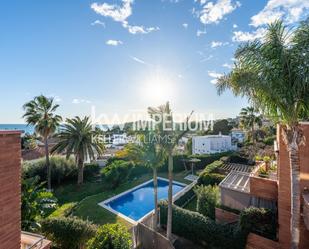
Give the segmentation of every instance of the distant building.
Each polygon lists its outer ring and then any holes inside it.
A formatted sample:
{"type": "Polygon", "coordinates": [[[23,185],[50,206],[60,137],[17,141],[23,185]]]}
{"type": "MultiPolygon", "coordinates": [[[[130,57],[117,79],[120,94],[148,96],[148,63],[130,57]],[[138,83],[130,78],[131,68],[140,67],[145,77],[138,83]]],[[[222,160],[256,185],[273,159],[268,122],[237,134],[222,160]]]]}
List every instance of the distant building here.
{"type": "Polygon", "coordinates": [[[245,132],[243,130],[237,129],[233,129],[231,130],[231,134],[232,142],[236,141],[235,142],[243,143],[245,139],[245,132]]]}
{"type": "Polygon", "coordinates": [[[231,136],[229,136],[218,134],[220,135],[196,136],[192,138],[192,154],[209,154],[223,152],[233,150],[234,146],[233,148],[231,141],[231,136]]]}

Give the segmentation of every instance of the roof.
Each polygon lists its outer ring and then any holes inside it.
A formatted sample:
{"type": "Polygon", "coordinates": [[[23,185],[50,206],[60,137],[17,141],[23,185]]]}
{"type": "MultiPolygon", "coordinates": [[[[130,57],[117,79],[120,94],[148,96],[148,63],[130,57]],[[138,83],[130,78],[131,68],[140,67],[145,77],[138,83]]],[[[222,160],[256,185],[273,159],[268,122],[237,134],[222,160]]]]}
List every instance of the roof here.
{"type": "Polygon", "coordinates": [[[229,171],[227,172],[234,171],[249,173],[253,171],[253,169],[257,166],[252,166],[244,164],[228,163],[226,163],[219,168],[222,169],[225,171],[229,171]]]}
{"type": "Polygon", "coordinates": [[[250,193],[250,174],[248,173],[241,172],[235,171],[231,171],[226,177],[219,185],[221,187],[225,188],[242,192],[250,193]]]}

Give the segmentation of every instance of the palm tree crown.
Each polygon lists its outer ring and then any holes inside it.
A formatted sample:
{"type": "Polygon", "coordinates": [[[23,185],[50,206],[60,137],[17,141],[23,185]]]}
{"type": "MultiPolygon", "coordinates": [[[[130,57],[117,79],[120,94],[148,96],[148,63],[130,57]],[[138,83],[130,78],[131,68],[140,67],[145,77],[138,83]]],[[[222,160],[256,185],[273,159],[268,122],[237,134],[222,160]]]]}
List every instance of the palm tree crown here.
{"type": "Polygon", "coordinates": [[[304,139],[302,129],[299,125],[299,120],[308,119],[309,112],[309,19],[301,24],[293,32],[289,32],[280,20],[269,25],[266,33],[262,40],[257,40],[246,43],[238,48],[235,54],[235,66],[231,72],[218,80],[217,90],[220,95],[225,89],[231,89],[235,95],[247,96],[252,103],[258,108],[276,121],[280,121],[282,125],[283,136],[289,156],[291,181],[291,218],[290,222],[291,238],[291,248],[298,248],[300,239],[300,176],[299,153],[299,146],[304,144],[304,139]]]}
{"type": "Polygon", "coordinates": [[[104,145],[98,138],[98,132],[92,129],[92,125],[89,121],[89,117],[84,117],[83,119],[76,117],[72,119],[67,119],[65,124],[57,135],[59,142],[53,147],[52,151],[53,153],[57,152],[60,153],[65,152],[67,158],[71,155],[75,155],[76,162],[78,166],[79,170],[78,184],[83,184],[83,167],[84,163],[87,158],[91,159],[95,159],[95,154],[101,155],[104,150],[104,145]]]}

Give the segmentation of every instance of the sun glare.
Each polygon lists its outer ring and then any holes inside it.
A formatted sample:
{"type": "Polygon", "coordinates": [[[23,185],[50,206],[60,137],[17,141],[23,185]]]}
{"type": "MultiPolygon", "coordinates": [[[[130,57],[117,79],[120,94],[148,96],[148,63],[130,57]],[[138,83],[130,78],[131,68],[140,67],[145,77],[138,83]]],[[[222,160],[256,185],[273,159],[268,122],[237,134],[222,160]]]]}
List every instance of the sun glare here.
{"type": "Polygon", "coordinates": [[[173,82],[167,77],[162,75],[156,75],[153,75],[147,79],[146,80],[141,88],[141,94],[144,100],[149,103],[154,104],[163,104],[164,102],[173,100],[175,98],[175,94],[176,90],[173,86],[173,82]]]}

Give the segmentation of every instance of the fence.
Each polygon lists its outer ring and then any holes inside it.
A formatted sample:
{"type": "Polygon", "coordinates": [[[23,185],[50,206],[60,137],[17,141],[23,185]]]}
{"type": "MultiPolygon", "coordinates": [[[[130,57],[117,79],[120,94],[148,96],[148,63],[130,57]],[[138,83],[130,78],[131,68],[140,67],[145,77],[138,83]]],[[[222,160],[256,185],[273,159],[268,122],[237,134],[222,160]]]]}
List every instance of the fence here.
{"type": "Polygon", "coordinates": [[[175,249],[174,247],[169,240],[159,233],[154,231],[154,230],[141,223],[139,223],[133,228],[134,240],[134,248],[137,249],[175,249]]]}

